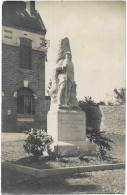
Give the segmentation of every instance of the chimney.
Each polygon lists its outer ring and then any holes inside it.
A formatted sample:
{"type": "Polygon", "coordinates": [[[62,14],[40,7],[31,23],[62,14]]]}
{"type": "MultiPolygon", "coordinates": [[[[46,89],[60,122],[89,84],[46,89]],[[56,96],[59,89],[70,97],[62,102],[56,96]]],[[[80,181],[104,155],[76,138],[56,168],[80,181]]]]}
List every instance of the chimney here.
{"type": "Polygon", "coordinates": [[[31,14],[29,15],[34,15],[35,13],[35,1],[26,1],[26,7],[27,11],[31,14]]]}

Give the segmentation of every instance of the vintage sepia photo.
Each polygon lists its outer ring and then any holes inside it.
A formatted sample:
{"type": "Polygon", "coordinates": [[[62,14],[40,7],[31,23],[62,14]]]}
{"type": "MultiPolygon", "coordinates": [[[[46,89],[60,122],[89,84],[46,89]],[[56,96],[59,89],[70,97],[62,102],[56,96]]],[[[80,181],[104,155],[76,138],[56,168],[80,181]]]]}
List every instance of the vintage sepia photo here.
{"type": "Polygon", "coordinates": [[[2,88],[1,109],[1,194],[18,194],[125,194],[125,121],[126,97],[126,1],[120,1],[23,1],[12,1],[8,0],[1,3],[2,13],[2,24],[1,29],[2,37],[1,42],[2,64],[1,69],[2,75],[1,84],[2,88]]]}

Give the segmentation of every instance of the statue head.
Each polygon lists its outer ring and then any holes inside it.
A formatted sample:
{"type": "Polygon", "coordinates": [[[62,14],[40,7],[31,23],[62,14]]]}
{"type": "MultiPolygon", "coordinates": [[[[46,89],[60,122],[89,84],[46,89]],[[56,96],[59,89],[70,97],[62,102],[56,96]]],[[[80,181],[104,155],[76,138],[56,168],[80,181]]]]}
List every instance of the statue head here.
{"type": "Polygon", "coordinates": [[[66,59],[72,60],[71,59],[72,57],[71,52],[67,51],[64,56],[65,58],[66,59]]]}

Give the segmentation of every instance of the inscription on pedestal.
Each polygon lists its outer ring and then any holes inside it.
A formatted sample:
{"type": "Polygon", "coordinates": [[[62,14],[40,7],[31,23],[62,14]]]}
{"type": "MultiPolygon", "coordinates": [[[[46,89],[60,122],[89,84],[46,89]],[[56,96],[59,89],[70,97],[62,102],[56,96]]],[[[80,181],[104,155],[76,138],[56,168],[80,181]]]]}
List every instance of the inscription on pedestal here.
{"type": "Polygon", "coordinates": [[[71,113],[65,113],[67,114],[61,113],[59,114],[58,121],[58,140],[61,141],[75,141],[77,140],[81,141],[86,139],[85,130],[85,118],[84,113],[74,113],[74,114],[70,112],[71,113]]]}

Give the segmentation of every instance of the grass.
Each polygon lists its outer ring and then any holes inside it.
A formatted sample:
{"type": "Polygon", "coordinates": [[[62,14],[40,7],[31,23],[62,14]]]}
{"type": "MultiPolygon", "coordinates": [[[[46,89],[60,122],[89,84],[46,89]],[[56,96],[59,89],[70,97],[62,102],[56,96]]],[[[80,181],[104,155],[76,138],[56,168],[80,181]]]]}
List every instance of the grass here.
{"type": "Polygon", "coordinates": [[[22,165],[40,169],[46,168],[57,168],[64,167],[83,166],[96,164],[116,163],[121,162],[125,162],[125,136],[121,135],[120,135],[105,133],[107,138],[108,136],[113,142],[110,143],[112,147],[111,151],[107,151],[107,157],[105,161],[101,161],[95,156],[86,156],[82,159],[81,160],[77,157],[64,157],[60,158],[57,160],[52,160],[51,158],[47,157],[42,157],[39,159],[34,159],[31,155],[31,157],[26,153],[25,152],[23,148],[24,141],[23,140],[15,141],[11,142],[13,141],[2,142],[2,162],[6,161],[14,164],[22,165]]]}
{"type": "Polygon", "coordinates": [[[2,177],[2,193],[18,194],[22,193],[27,194],[124,194],[125,192],[125,171],[124,169],[118,170],[106,171],[102,171],[87,173],[88,172],[83,173],[69,174],[65,175],[53,176],[45,178],[39,179],[36,178],[31,176],[30,179],[28,175],[22,174],[15,171],[6,170],[2,169],[3,176],[2,177]]]}
{"type": "MultiPolygon", "coordinates": [[[[88,194],[112,194],[110,193],[117,194],[121,194],[125,193],[125,169],[118,170],[106,171],[101,171],[88,173],[84,173],[70,174],[50,177],[39,179],[35,178],[31,176],[7,169],[2,166],[2,193],[6,193],[17,194],[21,193],[28,194],[81,194],[79,193],[88,194]]],[[[24,163],[24,165],[29,164],[29,166],[37,166],[36,162],[38,162],[38,168],[42,166],[46,168],[47,167],[52,168],[56,165],[51,160],[47,161],[45,157],[37,161],[29,158],[28,154],[24,152],[23,146],[24,142],[23,140],[15,140],[17,139],[11,141],[11,138],[6,141],[2,141],[2,162],[8,161],[11,162],[24,163]]],[[[110,138],[113,142],[111,144],[112,150],[107,152],[108,155],[110,155],[111,159],[115,159],[119,162],[125,162],[125,135],[119,135],[106,133],[106,136],[110,138]]],[[[69,159],[64,157],[60,161],[62,162],[55,162],[58,165],[63,166],[72,166],[81,165],[81,163],[87,164],[91,164],[104,163],[99,161],[94,157],[85,157],[85,160],[81,161],[78,157],[72,157],[69,159]]]]}
{"type": "Polygon", "coordinates": [[[22,158],[16,161],[9,161],[9,163],[20,165],[26,166],[39,169],[50,169],[54,168],[69,167],[83,166],[94,165],[114,163],[118,163],[119,162],[115,159],[110,158],[110,160],[106,161],[108,160],[102,161],[100,160],[96,157],[87,156],[83,159],[85,160],[81,160],[77,157],[63,157],[56,159],[53,160],[48,157],[41,157],[38,159],[36,159],[31,156],[32,157],[28,157],[22,158]]]}

